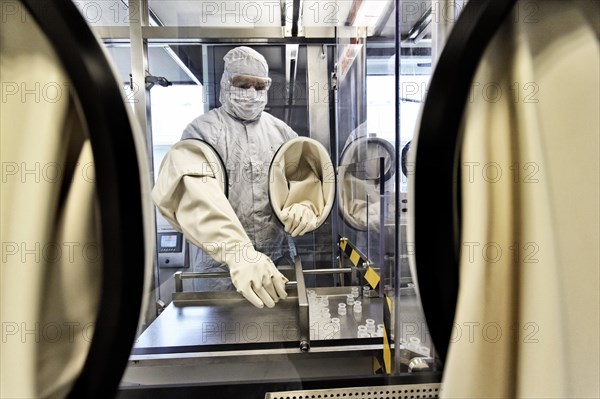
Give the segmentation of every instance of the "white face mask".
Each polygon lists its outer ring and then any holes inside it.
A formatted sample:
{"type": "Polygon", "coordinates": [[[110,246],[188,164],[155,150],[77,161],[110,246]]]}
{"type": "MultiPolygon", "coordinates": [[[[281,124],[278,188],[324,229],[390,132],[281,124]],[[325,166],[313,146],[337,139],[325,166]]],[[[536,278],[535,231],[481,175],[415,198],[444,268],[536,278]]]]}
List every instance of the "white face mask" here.
{"type": "Polygon", "coordinates": [[[264,109],[267,103],[267,90],[257,91],[254,88],[246,89],[231,87],[227,96],[227,107],[229,111],[242,120],[249,121],[257,119],[264,109]]]}

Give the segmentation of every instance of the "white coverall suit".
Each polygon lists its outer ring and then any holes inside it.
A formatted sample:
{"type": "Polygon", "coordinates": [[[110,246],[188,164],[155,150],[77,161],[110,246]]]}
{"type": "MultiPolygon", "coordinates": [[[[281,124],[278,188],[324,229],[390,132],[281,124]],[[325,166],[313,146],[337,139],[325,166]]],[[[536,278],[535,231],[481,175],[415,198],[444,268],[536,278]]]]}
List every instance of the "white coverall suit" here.
{"type": "MultiPolygon", "coordinates": [[[[296,255],[295,246],[291,237],[285,232],[284,228],[276,218],[269,203],[268,188],[268,169],[275,153],[282,144],[297,135],[290,127],[280,120],[264,112],[254,121],[242,121],[234,117],[222,107],[213,110],[195,119],[184,131],[182,139],[198,138],[208,143],[219,153],[227,171],[228,181],[228,199],[246,232],[257,250],[269,256],[276,265],[292,265],[296,255]]],[[[227,269],[200,250],[195,247],[191,250],[195,272],[212,272],[227,271],[227,269]]],[[[232,289],[231,279],[195,279],[195,289],[199,291],[232,289]]],[[[221,101],[225,100],[221,93],[221,101]]]]}
{"type": "MultiPolygon", "coordinates": [[[[271,308],[278,299],[286,297],[284,283],[287,279],[278,272],[273,262],[292,265],[296,254],[294,243],[274,214],[268,196],[270,162],[280,146],[297,135],[288,125],[263,111],[267,101],[267,89],[270,84],[267,62],[258,52],[246,47],[232,49],[224,58],[225,68],[221,81],[220,100],[223,106],[198,117],[185,129],[181,141],[173,146],[163,161],[152,197],[158,208],[174,227],[183,232],[189,241],[202,249],[193,248],[194,272],[209,272],[230,271],[232,278],[200,279],[194,290],[212,291],[235,288],[257,307],[265,305],[271,308]],[[228,199],[218,183],[218,174],[204,155],[199,140],[206,142],[214,148],[223,161],[228,177],[228,199]],[[235,79],[255,82],[246,86],[235,79]]],[[[307,221],[312,219],[304,211],[286,215],[288,220],[298,221],[301,213],[307,221]]]]}
{"type": "MultiPolygon", "coordinates": [[[[282,121],[263,111],[267,101],[267,94],[260,95],[254,103],[242,109],[235,100],[239,90],[232,88],[230,81],[234,74],[241,72],[257,76],[268,76],[268,67],[264,58],[253,50],[243,47],[237,47],[225,56],[225,70],[221,79],[220,101],[223,107],[214,109],[192,121],[183,132],[182,139],[200,139],[211,145],[218,153],[223,161],[228,177],[228,199],[246,232],[257,250],[270,257],[274,263],[292,265],[296,254],[294,242],[277,220],[269,203],[268,190],[268,172],[270,163],[277,149],[285,142],[298,135],[282,121]]],[[[196,272],[221,272],[228,269],[194,246],[190,250],[196,272]]],[[[201,291],[234,289],[230,278],[224,279],[199,279],[195,281],[195,289],[201,291]]]]}

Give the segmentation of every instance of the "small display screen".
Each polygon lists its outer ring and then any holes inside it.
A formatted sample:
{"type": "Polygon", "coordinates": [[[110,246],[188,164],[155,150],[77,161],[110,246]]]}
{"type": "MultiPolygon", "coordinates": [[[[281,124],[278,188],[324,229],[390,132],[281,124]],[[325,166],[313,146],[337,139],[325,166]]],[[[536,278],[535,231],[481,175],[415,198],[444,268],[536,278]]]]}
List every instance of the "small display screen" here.
{"type": "Polygon", "coordinates": [[[161,238],[161,242],[160,244],[162,248],[176,248],[177,246],[177,235],[162,235],[161,238]]]}
{"type": "Polygon", "coordinates": [[[174,253],[181,252],[183,247],[183,237],[182,233],[170,231],[168,232],[159,232],[157,238],[158,253],[174,253]]]}

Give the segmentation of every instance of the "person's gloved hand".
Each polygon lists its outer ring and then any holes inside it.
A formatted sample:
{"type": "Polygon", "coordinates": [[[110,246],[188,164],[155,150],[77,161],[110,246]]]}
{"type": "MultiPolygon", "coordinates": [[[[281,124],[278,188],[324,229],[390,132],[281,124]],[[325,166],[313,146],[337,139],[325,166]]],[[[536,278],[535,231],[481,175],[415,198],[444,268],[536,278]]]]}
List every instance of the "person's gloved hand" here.
{"type": "Polygon", "coordinates": [[[289,233],[294,237],[303,235],[308,232],[315,230],[317,223],[317,216],[312,209],[305,205],[301,204],[295,204],[281,211],[281,219],[284,224],[285,231],[289,233]]]}
{"type": "Polygon", "coordinates": [[[273,308],[279,300],[287,298],[287,294],[285,290],[285,283],[289,280],[282,275],[269,257],[251,248],[246,248],[234,257],[230,257],[227,264],[230,270],[231,279],[238,292],[242,294],[245,298],[255,306],[262,309],[265,305],[269,308],[273,308]]]}

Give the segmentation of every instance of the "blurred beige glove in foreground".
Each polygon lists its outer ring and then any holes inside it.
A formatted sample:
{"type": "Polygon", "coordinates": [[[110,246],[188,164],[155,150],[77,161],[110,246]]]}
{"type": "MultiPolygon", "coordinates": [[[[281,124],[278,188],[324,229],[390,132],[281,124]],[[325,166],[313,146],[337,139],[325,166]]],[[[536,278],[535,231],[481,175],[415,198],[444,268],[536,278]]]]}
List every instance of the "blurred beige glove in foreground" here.
{"type": "Polygon", "coordinates": [[[201,248],[216,261],[226,264],[230,269],[232,281],[237,290],[256,307],[272,307],[281,299],[286,299],[285,284],[288,280],[279,272],[269,257],[256,251],[224,193],[224,172],[222,163],[214,151],[205,143],[199,140],[190,139],[177,142],[167,154],[162,162],[158,178],[152,193],[153,200],[163,216],[191,242],[201,248]]]}

